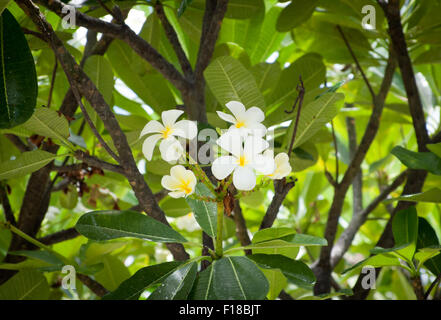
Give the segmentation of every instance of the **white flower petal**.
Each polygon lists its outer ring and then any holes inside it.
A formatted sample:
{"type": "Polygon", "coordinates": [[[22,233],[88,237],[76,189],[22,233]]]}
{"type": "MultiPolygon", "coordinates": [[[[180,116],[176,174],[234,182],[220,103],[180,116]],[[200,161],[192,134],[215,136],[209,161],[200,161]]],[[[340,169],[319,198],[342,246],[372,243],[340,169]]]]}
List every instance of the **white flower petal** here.
{"type": "Polygon", "coordinates": [[[254,155],[254,156],[251,163],[250,164],[255,170],[264,175],[268,175],[274,172],[275,168],[275,164],[274,159],[267,156],[258,154],[259,155],[254,155]]]}
{"type": "Polygon", "coordinates": [[[214,161],[211,168],[213,174],[218,180],[222,180],[224,179],[238,166],[236,158],[232,156],[223,156],[214,160],[214,161]]]}
{"type": "Polygon", "coordinates": [[[235,101],[231,101],[227,103],[226,106],[232,113],[237,120],[244,120],[246,111],[245,107],[241,102],[235,101]]]}
{"type": "Polygon", "coordinates": [[[263,137],[266,133],[267,132],[267,128],[262,124],[260,123],[255,122],[251,123],[247,123],[246,125],[246,129],[247,129],[249,134],[252,135],[259,137],[263,137]]]}
{"type": "Polygon", "coordinates": [[[143,141],[142,151],[147,160],[150,161],[152,158],[153,153],[156,143],[161,139],[162,135],[160,134],[155,134],[146,138],[144,142],[143,141]]]}
{"type": "Polygon", "coordinates": [[[236,119],[231,115],[220,111],[217,111],[218,116],[222,119],[230,123],[236,123],[236,119]]]}
{"type": "Polygon", "coordinates": [[[172,175],[165,175],[167,176],[163,176],[161,180],[161,185],[166,189],[171,191],[178,190],[180,185],[181,185],[181,182],[172,175]]]}
{"type": "Polygon", "coordinates": [[[160,147],[161,156],[164,160],[168,162],[177,161],[184,153],[184,149],[178,140],[177,141],[174,137],[170,137],[166,139],[165,139],[161,142],[160,147]]]}
{"type": "Polygon", "coordinates": [[[258,123],[262,122],[265,118],[264,112],[259,108],[257,107],[250,107],[245,113],[245,121],[248,122],[258,122],[258,123]]]}
{"type": "Polygon", "coordinates": [[[173,127],[174,131],[173,131],[172,135],[177,136],[191,140],[195,138],[197,135],[197,126],[195,122],[194,121],[186,120],[183,120],[176,122],[173,127]]]}
{"type": "Polygon", "coordinates": [[[178,118],[185,112],[181,110],[172,109],[174,110],[170,110],[162,112],[161,117],[162,117],[162,121],[165,127],[170,126],[172,128],[178,118]]]}
{"type": "Polygon", "coordinates": [[[237,157],[241,157],[243,148],[242,146],[243,138],[240,134],[240,130],[236,129],[233,129],[228,131],[222,135],[221,136],[216,142],[222,149],[226,150],[232,154],[237,157]]]}
{"type": "Polygon", "coordinates": [[[186,193],[181,191],[173,191],[175,192],[171,192],[167,194],[173,198],[178,198],[185,197],[186,195],[186,193]]]}
{"type": "Polygon", "coordinates": [[[249,191],[253,189],[255,187],[256,183],[256,177],[254,172],[252,168],[248,166],[241,167],[239,166],[234,170],[233,177],[233,183],[237,190],[249,191]]]}
{"type": "Polygon", "coordinates": [[[187,169],[182,165],[174,165],[170,170],[170,175],[172,176],[179,181],[181,181],[185,180],[185,177],[187,169]]]}
{"type": "Polygon", "coordinates": [[[140,135],[140,137],[150,133],[159,133],[163,131],[165,129],[163,125],[159,122],[155,120],[150,120],[143,129],[140,135]]]}
{"type": "Polygon", "coordinates": [[[253,155],[256,155],[262,153],[263,151],[269,147],[269,145],[268,141],[256,136],[248,136],[245,141],[244,146],[244,153],[247,157],[251,157],[252,159],[253,155]]]}

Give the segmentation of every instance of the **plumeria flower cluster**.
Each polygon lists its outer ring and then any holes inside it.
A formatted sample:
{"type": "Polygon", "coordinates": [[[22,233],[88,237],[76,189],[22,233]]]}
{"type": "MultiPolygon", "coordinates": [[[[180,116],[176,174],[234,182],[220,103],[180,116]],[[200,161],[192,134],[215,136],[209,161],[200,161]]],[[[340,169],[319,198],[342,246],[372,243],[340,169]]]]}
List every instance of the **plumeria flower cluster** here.
{"type": "MultiPolygon", "coordinates": [[[[264,139],[267,129],[262,123],[265,118],[263,111],[256,107],[246,109],[244,105],[237,101],[232,101],[226,104],[232,115],[218,111],[218,116],[232,125],[217,139],[216,144],[222,150],[223,154],[215,159],[211,167],[212,173],[216,179],[223,181],[230,179],[237,190],[244,191],[252,191],[256,186],[257,174],[274,180],[283,178],[289,175],[292,170],[289,161],[289,156],[285,153],[279,153],[274,157],[273,151],[269,149],[269,143],[264,139]]],[[[187,120],[176,121],[184,112],[177,110],[170,110],[162,113],[162,123],[155,120],[150,121],[142,130],[141,137],[148,135],[143,144],[143,152],[147,160],[151,161],[155,146],[161,140],[159,148],[162,158],[168,162],[186,158],[186,146],[181,145],[177,137],[192,140],[197,136],[197,127],[194,122],[187,120]]],[[[170,169],[170,174],[163,177],[161,183],[164,188],[170,191],[169,195],[175,198],[186,197],[194,194],[197,181],[195,173],[181,165],[175,165],[170,169]]],[[[199,174],[205,175],[196,162],[195,171],[199,174]]]]}

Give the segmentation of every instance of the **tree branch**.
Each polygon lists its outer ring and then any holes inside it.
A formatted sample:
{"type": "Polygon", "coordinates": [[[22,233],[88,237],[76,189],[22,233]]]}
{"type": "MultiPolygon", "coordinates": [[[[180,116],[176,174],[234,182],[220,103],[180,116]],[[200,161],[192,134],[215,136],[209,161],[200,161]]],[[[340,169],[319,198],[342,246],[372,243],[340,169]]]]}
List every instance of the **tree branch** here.
{"type": "Polygon", "coordinates": [[[158,0],[155,5],[155,11],[161,22],[165,31],[165,33],[177,56],[183,72],[187,79],[191,79],[193,75],[193,71],[190,63],[179,41],[178,36],[172,25],[170,23],[165,13],[162,3],[158,0]]]}
{"type": "Polygon", "coordinates": [[[76,230],[75,228],[71,228],[63,230],[62,230],[49,235],[43,237],[37,240],[46,245],[50,245],[69,240],[73,239],[80,235],[76,230]]]}
{"type": "MultiPolygon", "coordinates": [[[[126,137],[122,131],[117,120],[110,107],[89,77],[85,73],[78,65],[70,53],[69,53],[39,10],[30,0],[15,0],[19,5],[38,27],[43,34],[45,34],[63,69],[71,85],[77,89],[81,93],[94,109],[103,122],[105,127],[108,131],[119,154],[120,164],[124,169],[125,175],[129,182],[145,212],[162,223],[169,225],[164,213],[159,207],[152,192],[146,183],[143,176],[138,169],[126,137]]],[[[182,244],[167,244],[167,246],[172,252],[176,260],[185,260],[189,258],[182,244]]]]}
{"type": "Polygon", "coordinates": [[[10,204],[8,197],[7,191],[5,186],[1,185],[0,186],[0,201],[2,204],[3,209],[6,221],[10,223],[14,226],[16,226],[16,222],[13,211],[10,204]]]}

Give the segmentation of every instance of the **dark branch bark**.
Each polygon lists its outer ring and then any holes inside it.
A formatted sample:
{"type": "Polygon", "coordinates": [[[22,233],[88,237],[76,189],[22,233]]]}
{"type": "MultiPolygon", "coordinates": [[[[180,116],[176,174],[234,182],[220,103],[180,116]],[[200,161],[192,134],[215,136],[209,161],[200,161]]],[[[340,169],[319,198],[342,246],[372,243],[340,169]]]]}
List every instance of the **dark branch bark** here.
{"type": "Polygon", "coordinates": [[[332,250],[331,257],[331,265],[333,269],[336,266],[345,253],[349,248],[355,236],[355,235],[366,220],[368,216],[380,203],[386,199],[388,195],[396,189],[402,184],[403,184],[407,176],[407,170],[394,179],[392,184],[383,190],[378,197],[373,200],[365,209],[358,212],[354,215],[349,225],[343,232],[338,240],[334,246],[332,250]]]}
{"type": "Polygon", "coordinates": [[[167,37],[175,52],[184,74],[188,79],[191,79],[193,75],[193,71],[190,63],[179,41],[178,36],[176,32],[170,23],[165,13],[162,3],[158,0],[155,6],[155,11],[161,22],[165,31],[167,37]]]}
{"type": "MultiPolygon", "coordinates": [[[[119,154],[120,164],[124,169],[125,176],[129,182],[145,212],[162,223],[169,225],[167,221],[164,213],[159,207],[152,192],[146,183],[143,176],[138,169],[130,148],[126,137],[122,131],[117,120],[110,107],[106,102],[103,97],[94,84],[75,61],[71,54],[69,53],[39,10],[30,0],[15,0],[19,5],[38,27],[43,34],[45,34],[63,69],[72,87],[78,90],[91,105],[103,122],[111,137],[115,147],[119,154]]],[[[189,256],[182,245],[183,244],[166,244],[176,260],[187,260],[189,256]]]]}
{"type": "Polygon", "coordinates": [[[332,203],[328,214],[328,218],[325,231],[325,235],[328,245],[321,248],[320,257],[318,261],[314,266],[314,271],[316,275],[317,279],[314,289],[314,294],[321,294],[330,292],[331,286],[330,281],[332,269],[331,262],[331,254],[338,226],[338,221],[342,211],[344,201],[346,194],[362,163],[370,147],[376,136],[380,123],[380,119],[384,106],[385,100],[391,86],[394,72],[395,72],[395,61],[391,51],[389,57],[384,76],[379,93],[373,100],[373,109],[363,136],[359,146],[353,158],[340,183],[336,186],[332,203]]]}
{"type": "MultiPolygon", "coordinates": [[[[237,199],[235,199],[235,202],[233,214],[233,218],[235,222],[236,226],[236,235],[238,239],[242,246],[247,246],[251,244],[251,240],[249,236],[248,231],[246,224],[246,222],[243,216],[242,210],[240,205],[240,201],[237,199]]],[[[251,254],[251,250],[245,250],[245,254],[251,254]]]]}
{"type": "Polygon", "coordinates": [[[80,235],[76,230],[75,228],[71,228],[63,230],[62,230],[39,239],[37,240],[46,245],[50,245],[69,240],[73,239],[80,235]]]}
{"type": "Polygon", "coordinates": [[[270,205],[269,206],[261,223],[260,229],[270,228],[273,224],[276,218],[282,204],[287,195],[291,189],[295,186],[295,182],[286,182],[286,178],[274,181],[274,185],[275,193],[270,205]]]}
{"type": "Polygon", "coordinates": [[[78,279],[85,285],[95,294],[99,297],[101,298],[102,297],[109,292],[106,289],[99,283],[88,276],[83,274],[77,274],[78,279]]]}
{"type": "Polygon", "coordinates": [[[0,185],[0,201],[2,205],[6,221],[10,223],[15,226],[16,226],[16,222],[13,211],[10,204],[6,188],[2,185],[0,185]]]}
{"type": "Polygon", "coordinates": [[[22,152],[30,151],[31,150],[18,136],[11,134],[5,134],[6,137],[22,152]]]}

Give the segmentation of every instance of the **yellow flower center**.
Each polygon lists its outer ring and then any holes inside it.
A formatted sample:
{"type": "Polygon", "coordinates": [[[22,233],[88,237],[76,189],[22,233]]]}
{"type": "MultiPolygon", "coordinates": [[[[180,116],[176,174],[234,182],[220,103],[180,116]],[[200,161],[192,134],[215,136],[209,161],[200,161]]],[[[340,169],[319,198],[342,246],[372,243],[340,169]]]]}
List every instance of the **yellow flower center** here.
{"type": "Polygon", "coordinates": [[[244,157],[246,156],[240,156],[238,160],[238,162],[239,166],[243,166],[242,167],[246,165],[248,162],[246,158],[244,157]]]}
{"type": "Polygon", "coordinates": [[[190,194],[192,191],[191,187],[189,186],[190,182],[191,181],[181,181],[181,185],[179,187],[181,190],[187,194],[190,194]]]}
{"type": "Polygon", "coordinates": [[[236,122],[235,126],[237,127],[235,128],[240,128],[244,126],[245,126],[245,125],[244,121],[239,121],[237,122],[236,122]]]}
{"type": "Polygon", "coordinates": [[[163,134],[163,138],[166,139],[172,134],[173,130],[170,126],[167,126],[161,133],[163,134]]]}

